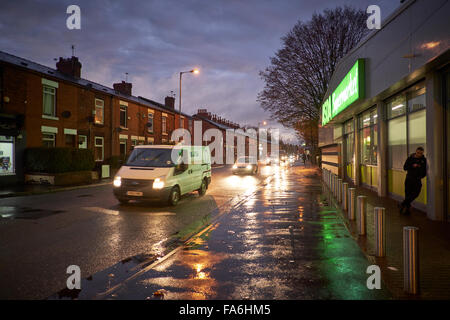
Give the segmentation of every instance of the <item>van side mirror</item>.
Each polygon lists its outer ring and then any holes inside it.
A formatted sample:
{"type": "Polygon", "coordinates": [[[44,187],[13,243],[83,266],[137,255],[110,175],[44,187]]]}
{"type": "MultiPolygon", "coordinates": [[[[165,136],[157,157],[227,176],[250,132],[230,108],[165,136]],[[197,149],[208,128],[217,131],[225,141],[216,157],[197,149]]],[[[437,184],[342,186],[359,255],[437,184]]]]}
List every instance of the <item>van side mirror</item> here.
{"type": "Polygon", "coordinates": [[[182,162],[175,166],[175,174],[179,174],[182,173],[187,170],[188,166],[188,165],[182,162]]]}

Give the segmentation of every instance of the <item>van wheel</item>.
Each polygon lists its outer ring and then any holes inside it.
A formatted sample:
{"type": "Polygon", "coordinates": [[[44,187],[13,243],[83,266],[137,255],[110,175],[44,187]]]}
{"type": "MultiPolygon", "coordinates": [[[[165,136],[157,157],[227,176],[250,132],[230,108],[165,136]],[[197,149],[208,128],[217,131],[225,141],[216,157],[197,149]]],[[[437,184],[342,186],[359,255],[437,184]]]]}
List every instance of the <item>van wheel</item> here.
{"type": "Polygon", "coordinates": [[[199,196],[203,196],[206,192],[207,188],[207,183],[205,178],[204,180],[203,178],[202,183],[199,189],[197,190],[199,194],[199,196]]]}
{"type": "Polygon", "coordinates": [[[168,201],[168,204],[172,206],[176,206],[178,203],[180,199],[180,191],[178,187],[176,186],[177,187],[173,187],[170,193],[168,201]]]}

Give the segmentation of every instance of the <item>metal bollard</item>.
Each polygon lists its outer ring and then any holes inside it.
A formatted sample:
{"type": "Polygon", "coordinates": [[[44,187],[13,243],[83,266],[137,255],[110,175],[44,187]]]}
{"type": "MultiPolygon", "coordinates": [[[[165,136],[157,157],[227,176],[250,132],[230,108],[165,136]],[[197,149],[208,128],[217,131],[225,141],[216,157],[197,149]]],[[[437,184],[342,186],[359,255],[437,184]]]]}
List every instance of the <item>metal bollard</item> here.
{"type": "Polygon", "coordinates": [[[330,187],[332,195],[334,196],[334,176],[335,178],[334,174],[331,174],[331,185],[330,187]]]}
{"type": "Polygon", "coordinates": [[[344,211],[347,211],[348,207],[348,184],[347,182],[343,182],[342,199],[342,206],[344,211]]]}
{"type": "Polygon", "coordinates": [[[385,255],[385,208],[379,207],[375,207],[374,210],[374,230],[375,252],[375,256],[380,257],[384,257],[385,255]]]}
{"type": "Polygon", "coordinates": [[[358,196],[357,199],[357,207],[358,217],[357,221],[358,229],[358,234],[361,235],[365,235],[366,233],[366,215],[367,207],[366,196],[358,196]]]}
{"type": "Polygon", "coordinates": [[[337,197],[338,203],[341,203],[342,201],[342,184],[343,182],[341,178],[338,179],[338,184],[337,197]]]}
{"type": "Polygon", "coordinates": [[[334,195],[335,199],[337,199],[337,195],[338,181],[338,177],[336,174],[334,177],[334,195]]]}
{"type": "Polygon", "coordinates": [[[418,227],[407,226],[403,228],[403,253],[404,275],[404,291],[410,294],[418,294],[420,289],[419,286],[419,276],[418,235],[418,227]]]}
{"type": "Polygon", "coordinates": [[[355,215],[356,207],[356,189],[354,188],[349,188],[348,193],[348,216],[349,220],[355,220],[356,214],[355,215]]]}

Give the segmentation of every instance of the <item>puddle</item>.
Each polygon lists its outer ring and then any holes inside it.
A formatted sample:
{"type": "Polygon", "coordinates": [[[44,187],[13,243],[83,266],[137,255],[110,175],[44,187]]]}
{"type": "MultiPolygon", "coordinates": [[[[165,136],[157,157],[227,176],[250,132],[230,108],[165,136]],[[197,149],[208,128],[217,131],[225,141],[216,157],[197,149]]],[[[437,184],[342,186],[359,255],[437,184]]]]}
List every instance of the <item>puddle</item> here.
{"type": "Polygon", "coordinates": [[[29,219],[34,220],[61,213],[65,212],[65,210],[54,210],[42,209],[26,207],[4,206],[0,206],[0,219],[29,219]]]}

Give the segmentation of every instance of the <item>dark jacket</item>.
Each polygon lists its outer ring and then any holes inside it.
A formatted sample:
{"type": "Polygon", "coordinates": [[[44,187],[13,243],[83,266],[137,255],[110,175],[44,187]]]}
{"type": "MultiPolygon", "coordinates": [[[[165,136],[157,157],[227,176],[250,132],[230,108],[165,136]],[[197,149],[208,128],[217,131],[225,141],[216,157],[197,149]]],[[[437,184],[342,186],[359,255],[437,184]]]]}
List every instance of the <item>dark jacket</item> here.
{"type": "Polygon", "coordinates": [[[414,154],[411,154],[407,159],[405,162],[404,166],[404,170],[407,171],[407,177],[412,178],[421,179],[425,177],[426,176],[427,164],[426,158],[423,156],[419,158],[414,157],[414,154]],[[414,169],[413,164],[417,164],[420,166],[415,168],[414,169]]]}

